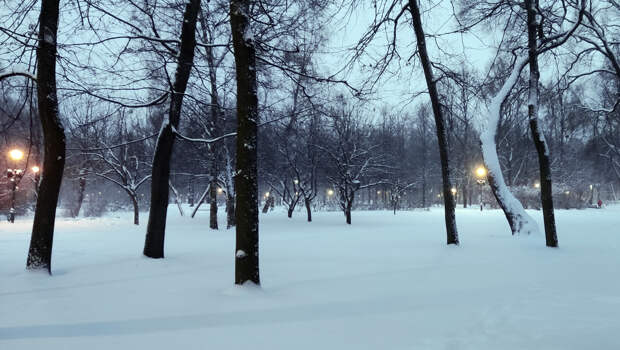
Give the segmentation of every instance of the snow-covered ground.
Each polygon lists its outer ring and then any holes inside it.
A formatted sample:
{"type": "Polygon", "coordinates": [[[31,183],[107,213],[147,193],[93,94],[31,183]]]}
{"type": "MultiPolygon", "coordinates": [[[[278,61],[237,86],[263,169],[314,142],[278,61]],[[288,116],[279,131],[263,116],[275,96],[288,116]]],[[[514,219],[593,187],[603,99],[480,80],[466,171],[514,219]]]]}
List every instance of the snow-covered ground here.
{"type": "MultiPolygon", "coordinates": [[[[233,287],[234,230],[209,231],[206,212],[195,219],[179,217],[175,207],[170,207],[165,260],[151,260],[141,256],[145,226],[133,227],[130,212],[99,219],[59,220],[54,244],[53,277],[24,270],[30,227],[29,219],[20,219],[14,224],[0,223],[0,350],[30,349],[357,349],[620,349],[620,205],[601,209],[556,211],[560,249],[545,248],[544,237],[513,238],[501,212],[458,209],[457,216],[462,246],[446,247],[442,208],[411,212],[353,212],[353,225],[347,226],[340,212],[316,213],[314,223],[306,223],[302,212],[290,220],[282,213],[273,212],[261,216],[261,268],[262,288],[233,287]]],[[[528,211],[541,224],[541,213],[528,211]]]]}

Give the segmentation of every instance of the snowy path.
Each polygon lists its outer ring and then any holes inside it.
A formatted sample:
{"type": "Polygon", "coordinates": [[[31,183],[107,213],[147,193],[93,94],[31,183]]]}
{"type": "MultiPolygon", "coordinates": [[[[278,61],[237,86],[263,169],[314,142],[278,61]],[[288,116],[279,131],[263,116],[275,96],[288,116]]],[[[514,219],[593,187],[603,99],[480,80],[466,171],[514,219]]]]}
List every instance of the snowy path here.
{"type": "MultiPolygon", "coordinates": [[[[141,256],[145,227],[134,228],[129,214],[102,219],[62,220],[57,229],[52,277],[24,271],[30,224],[25,218],[13,225],[0,222],[0,349],[131,349],[242,349],[250,347],[264,349],[620,349],[620,206],[601,210],[557,211],[560,249],[547,249],[543,237],[513,238],[500,211],[458,210],[457,217],[462,243],[461,247],[446,247],[442,210],[407,212],[354,212],[352,226],[346,227],[341,213],[317,213],[313,223],[307,224],[300,212],[291,221],[279,212],[261,216],[261,249],[262,289],[233,287],[234,231],[209,231],[206,214],[193,219],[177,217],[178,212],[171,210],[165,260],[152,261],[141,256]]],[[[540,223],[540,212],[529,213],[540,223]]]]}

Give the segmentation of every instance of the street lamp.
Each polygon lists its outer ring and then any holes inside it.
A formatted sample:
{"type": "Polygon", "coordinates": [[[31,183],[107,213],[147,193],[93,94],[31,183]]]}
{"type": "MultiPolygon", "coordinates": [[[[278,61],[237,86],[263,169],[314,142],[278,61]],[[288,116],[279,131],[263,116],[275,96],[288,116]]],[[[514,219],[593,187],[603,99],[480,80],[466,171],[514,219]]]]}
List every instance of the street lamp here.
{"type": "Polygon", "coordinates": [[[15,161],[18,161],[22,159],[24,155],[23,151],[22,151],[18,149],[14,149],[9,152],[9,154],[10,158],[15,161]]]}
{"type": "MultiPolygon", "coordinates": [[[[25,172],[21,169],[15,168],[7,168],[7,178],[9,179],[11,198],[8,220],[12,223],[14,223],[15,215],[15,199],[16,195],[17,185],[23,176],[25,172]]],[[[10,158],[15,162],[19,161],[24,157],[24,152],[18,149],[14,149],[8,152],[10,158]]]]}
{"type": "Polygon", "coordinates": [[[31,170],[34,175],[35,189],[35,191],[38,191],[38,187],[40,179],[40,167],[36,165],[31,167],[31,170]]]}
{"type": "Polygon", "coordinates": [[[483,186],[486,182],[487,170],[484,166],[479,166],[476,170],[475,172],[477,177],[478,177],[477,182],[479,185],[479,189],[480,189],[479,193],[480,201],[480,211],[484,210],[483,209],[483,195],[482,197],[483,191],[483,186]]]}
{"type": "Polygon", "coordinates": [[[540,188],[540,183],[539,182],[535,182],[534,184],[534,188],[538,188],[536,189],[540,188]]]}

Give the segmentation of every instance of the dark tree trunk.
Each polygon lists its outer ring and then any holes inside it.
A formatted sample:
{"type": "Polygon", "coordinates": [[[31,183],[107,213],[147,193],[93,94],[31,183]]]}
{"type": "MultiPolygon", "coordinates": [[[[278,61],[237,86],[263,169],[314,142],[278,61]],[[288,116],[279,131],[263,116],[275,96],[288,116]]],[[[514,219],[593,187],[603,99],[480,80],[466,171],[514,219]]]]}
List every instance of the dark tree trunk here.
{"type": "Polygon", "coordinates": [[[9,221],[10,223],[14,223],[15,215],[15,205],[16,197],[17,179],[12,179],[11,184],[11,188],[10,192],[11,192],[10,206],[9,217],[9,221]]]}
{"type": "Polygon", "coordinates": [[[235,271],[235,284],[244,284],[248,280],[260,286],[259,263],[259,245],[258,198],[257,169],[257,136],[258,108],[255,48],[249,17],[251,0],[230,0],[230,19],[236,71],[237,91],[237,148],[236,166],[238,174],[235,178],[236,204],[236,248],[235,271]]]}
{"type": "Polygon", "coordinates": [[[558,247],[558,242],[554,214],[554,210],[552,194],[552,186],[550,162],[549,156],[550,152],[539,124],[538,106],[539,104],[539,81],[540,75],[538,63],[538,44],[537,39],[538,25],[536,19],[536,8],[534,0],[525,0],[525,4],[527,12],[528,30],[528,50],[530,74],[529,81],[528,115],[530,127],[538,156],[540,172],[540,182],[541,198],[546,240],[547,247],[558,247]]]}
{"type": "Polygon", "coordinates": [[[234,196],[231,196],[227,195],[226,205],[227,221],[227,228],[233,227],[236,225],[235,216],[235,200],[234,196]]]}
{"type": "Polygon", "coordinates": [[[355,196],[355,192],[354,192],[352,193],[351,193],[349,198],[347,198],[346,203],[345,212],[346,222],[347,224],[351,224],[352,220],[351,215],[352,207],[354,200],[355,196]]]}
{"type": "Polygon", "coordinates": [[[153,161],[151,185],[151,203],[144,250],[144,255],[153,258],[163,258],[166,220],[169,197],[169,189],[170,163],[175,136],[171,128],[178,128],[180,119],[183,99],[193,63],[194,51],[196,44],[195,35],[197,16],[200,9],[200,0],[190,0],[185,9],[180,40],[180,49],[173,88],[168,119],[160,132],[153,161]]]}
{"type": "Polygon", "coordinates": [[[463,185],[462,189],[462,193],[463,203],[464,208],[467,208],[468,206],[468,187],[467,185],[463,185]]]}
{"type": "Polygon", "coordinates": [[[218,213],[217,198],[217,180],[213,180],[211,183],[210,190],[210,228],[213,229],[217,230],[218,228],[217,211],[218,213]]]}
{"type": "MultiPolygon", "coordinates": [[[[427,207],[426,202],[426,190],[427,192],[426,185],[426,178],[424,174],[423,175],[422,192],[422,208],[426,208],[427,207]]],[[[425,170],[424,171],[425,173],[425,170]]]]}
{"type": "MultiPolygon", "coordinates": [[[[219,135],[218,121],[219,111],[219,99],[217,87],[217,79],[215,61],[213,55],[213,47],[206,47],[206,56],[208,65],[210,86],[210,114],[207,123],[208,131],[210,137],[215,137],[219,135]]],[[[210,206],[210,228],[218,230],[217,207],[217,192],[218,184],[217,177],[219,172],[218,165],[218,144],[208,144],[207,148],[209,153],[210,167],[209,172],[211,177],[210,206]]],[[[204,37],[208,38],[206,17],[203,15],[203,27],[204,37]]],[[[209,14],[207,11],[205,15],[209,14]]]]}
{"type": "Polygon", "coordinates": [[[137,198],[136,194],[130,194],[131,199],[132,201],[134,213],[134,225],[139,225],[139,207],[137,198]]]}
{"type": "Polygon", "coordinates": [[[27,268],[33,270],[47,270],[51,275],[51,259],[56,210],[65,162],[65,154],[66,148],[64,130],[58,115],[58,105],[55,74],[56,70],[57,37],[59,10],[59,0],[41,1],[37,54],[37,89],[38,111],[42,127],[44,139],[44,158],[42,179],[39,188],[31,238],[27,260],[27,268]]]}
{"type": "Polygon", "coordinates": [[[292,215],[294,210],[294,206],[290,206],[288,209],[287,214],[288,218],[292,218],[292,215]]]}
{"type": "Polygon", "coordinates": [[[352,222],[351,213],[351,209],[349,205],[347,203],[347,208],[345,209],[345,213],[346,223],[350,225],[352,222]]]}
{"type": "Polygon", "coordinates": [[[309,199],[308,199],[306,199],[304,200],[307,213],[307,221],[310,222],[312,221],[311,202],[309,199]]]}
{"type": "MultiPolygon", "coordinates": [[[[193,207],[194,205],[195,195],[193,179],[193,176],[190,176],[188,187],[188,201],[189,207],[193,207]]],[[[193,219],[193,214],[192,217],[193,219]]]]}
{"type": "Polygon", "coordinates": [[[421,21],[420,11],[417,0],[409,0],[409,7],[412,17],[413,25],[416,37],[418,50],[426,81],[431,101],[436,127],[440,156],[443,185],[443,191],[445,211],[445,219],[447,234],[447,244],[459,244],[458,234],[456,225],[455,214],[455,202],[454,197],[451,191],[452,186],[450,176],[447,139],[445,126],[445,122],[436,86],[436,82],[433,75],[431,64],[427,51],[424,31],[421,21]]]}

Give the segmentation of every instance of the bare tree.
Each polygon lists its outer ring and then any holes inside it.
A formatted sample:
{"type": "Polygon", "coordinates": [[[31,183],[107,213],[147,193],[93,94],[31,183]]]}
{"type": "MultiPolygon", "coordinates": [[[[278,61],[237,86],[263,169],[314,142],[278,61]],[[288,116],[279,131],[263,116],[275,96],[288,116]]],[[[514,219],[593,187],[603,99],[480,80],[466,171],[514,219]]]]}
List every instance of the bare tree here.
{"type": "Polygon", "coordinates": [[[193,64],[194,52],[196,45],[196,27],[197,19],[200,9],[200,0],[192,0],[187,3],[184,11],[180,41],[180,47],[174,84],[173,84],[168,118],[163,124],[160,131],[153,161],[151,185],[151,203],[144,250],[144,255],[153,258],[164,258],[164,241],[169,193],[168,189],[170,170],[170,162],[175,136],[174,131],[179,125],[184,94],[193,64]]]}
{"type": "Polygon", "coordinates": [[[331,119],[332,139],[326,146],[320,145],[314,145],[325,154],[330,164],[327,179],[334,186],[339,200],[339,205],[345,216],[347,224],[351,224],[351,213],[357,191],[374,186],[382,182],[370,180],[377,177],[375,173],[383,167],[382,156],[372,151],[379,146],[370,142],[365,134],[369,130],[364,130],[364,125],[361,124],[360,117],[340,99],[340,103],[344,106],[332,112],[331,119]]]}
{"type": "Polygon", "coordinates": [[[27,268],[33,270],[46,269],[51,275],[51,259],[56,209],[65,162],[65,139],[64,130],[58,114],[58,105],[56,83],[56,60],[59,5],[59,0],[42,1],[39,19],[39,28],[37,54],[37,93],[38,109],[44,137],[44,157],[42,177],[39,189],[31,239],[27,262],[27,268]]]}
{"type": "Polygon", "coordinates": [[[432,63],[429,58],[426,47],[426,40],[422,23],[421,18],[418,0],[409,0],[408,9],[411,13],[413,26],[415,32],[419,57],[423,68],[427,86],[431,101],[435,121],[437,137],[439,148],[443,185],[442,189],[444,201],[445,219],[447,234],[447,244],[459,244],[458,231],[457,231],[455,215],[455,200],[452,191],[452,184],[451,180],[446,128],[444,114],[436,84],[436,79],[433,73],[432,67],[432,63]]]}
{"type": "Polygon", "coordinates": [[[235,61],[237,86],[237,123],[236,170],[237,174],[235,178],[236,204],[235,203],[236,224],[235,284],[243,284],[249,281],[260,286],[259,263],[258,193],[257,170],[257,128],[259,120],[256,69],[256,52],[253,31],[251,27],[250,10],[253,0],[230,0],[230,20],[235,61]]]}

